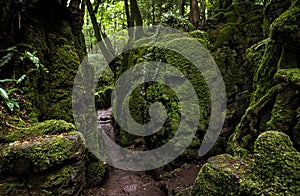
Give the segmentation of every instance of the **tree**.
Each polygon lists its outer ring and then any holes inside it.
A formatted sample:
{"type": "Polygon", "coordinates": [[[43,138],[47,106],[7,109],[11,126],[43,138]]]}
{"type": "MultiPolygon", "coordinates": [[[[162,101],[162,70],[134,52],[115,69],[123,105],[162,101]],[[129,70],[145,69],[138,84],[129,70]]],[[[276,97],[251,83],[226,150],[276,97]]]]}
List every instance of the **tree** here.
{"type": "Polygon", "coordinates": [[[198,0],[190,0],[190,20],[193,25],[195,29],[199,29],[200,27],[199,9],[198,4],[198,0]]]}
{"type": "Polygon", "coordinates": [[[179,12],[181,16],[184,16],[185,10],[185,0],[180,0],[179,8],[179,12]]]}
{"type": "Polygon", "coordinates": [[[202,17],[201,26],[202,30],[205,30],[206,18],[206,0],[202,0],[201,7],[201,19],[202,17]]]}
{"type": "Polygon", "coordinates": [[[126,15],[127,19],[127,24],[128,28],[131,28],[128,32],[130,38],[132,38],[135,36],[135,39],[138,39],[143,36],[144,32],[143,32],[142,28],[137,28],[135,32],[135,35],[134,34],[132,27],[138,27],[136,26],[142,27],[143,25],[143,21],[141,13],[138,5],[136,0],[130,0],[130,4],[128,6],[128,0],[124,0],[125,6],[126,15]]]}

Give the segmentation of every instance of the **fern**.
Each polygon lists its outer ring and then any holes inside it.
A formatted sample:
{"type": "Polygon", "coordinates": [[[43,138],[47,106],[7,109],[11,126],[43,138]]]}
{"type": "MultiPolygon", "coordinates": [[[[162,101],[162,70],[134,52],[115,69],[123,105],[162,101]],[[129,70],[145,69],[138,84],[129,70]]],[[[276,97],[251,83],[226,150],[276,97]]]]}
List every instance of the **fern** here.
{"type": "MultiPolygon", "coordinates": [[[[43,65],[38,57],[37,58],[36,52],[30,53],[32,52],[26,51],[18,57],[22,62],[26,59],[30,60],[35,66],[35,67],[30,69],[27,73],[22,75],[20,78],[16,79],[2,79],[1,78],[0,83],[9,83],[18,84],[22,82],[27,76],[30,73],[34,71],[42,71],[46,73],[49,73],[48,69],[43,65]]],[[[21,90],[17,88],[13,88],[13,85],[9,85],[12,86],[6,89],[0,87],[0,99],[4,100],[5,105],[6,104],[10,111],[13,111],[15,107],[19,108],[19,104],[16,100],[10,99],[9,95],[14,91],[21,90]]],[[[0,59],[0,68],[7,64],[12,58],[17,51],[18,51],[16,46],[3,50],[8,53],[0,59]]]]}

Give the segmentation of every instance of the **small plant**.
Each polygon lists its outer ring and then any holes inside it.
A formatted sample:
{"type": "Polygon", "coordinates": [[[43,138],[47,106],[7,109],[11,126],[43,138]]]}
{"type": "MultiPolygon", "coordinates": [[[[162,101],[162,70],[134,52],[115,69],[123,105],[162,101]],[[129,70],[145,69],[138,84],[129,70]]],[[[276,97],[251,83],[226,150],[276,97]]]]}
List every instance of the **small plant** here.
{"type": "MultiPolygon", "coordinates": [[[[10,111],[13,111],[15,107],[19,108],[19,104],[18,104],[17,100],[13,99],[10,98],[11,93],[20,89],[14,87],[15,84],[19,84],[20,83],[26,78],[29,73],[36,71],[43,71],[41,72],[49,73],[48,69],[41,63],[39,58],[37,57],[36,52],[30,53],[32,52],[26,51],[24,53],[19,56],[19,58],[22,62],[26,59],[30,60],[35,66],[36,67],[31,68],[27,73],[22,75],[20,78],[16,79],[2,79],[0,80],[0,84],[3,83],[7,84],[10,83],[9,87],[5,88],[0,87],[0,98],[5,101],[3,102],[6,104],[10,111]]],[[[16,45],[5,50],[6,51],[3,51],[8,53],[0,59],[0,68],[7,64],[18,51],[16,45]]]]}
{"type": "Polygon", "coordinates": [[[10,89],[6,90],[0,87],[0,95],[11,112],[12,111],[13,111],[15,107],[19,108],[19,106],[18,102],[14,100],[9,98],[10,93],[14,90],[16,89],[10,89]]]}

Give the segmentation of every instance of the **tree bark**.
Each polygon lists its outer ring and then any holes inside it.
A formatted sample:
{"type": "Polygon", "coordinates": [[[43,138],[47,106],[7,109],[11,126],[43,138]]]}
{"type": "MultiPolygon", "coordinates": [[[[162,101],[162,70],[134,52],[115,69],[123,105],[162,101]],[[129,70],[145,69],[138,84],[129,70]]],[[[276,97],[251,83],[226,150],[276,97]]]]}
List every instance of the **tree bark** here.
{"type": "Polygon", "coordinates": [[[130,4],[131,16],[134,22],[136,27],[140,27],[136,29],[135,34],[135,39],[137,39],[141,38],[144,34],[143,29],[142,31],[143,22],[141,14],[136,0],[130,0],[130,4]]]}
{"type": "Polygon", "coordinates": [[[109,43],[108,46],[103,43],[108,42],[107,41],[106,39],[105,42],[103,42],[103,38],[104,40],[106,36],[105,34],[101,32],[101,30],[98,25],[97,20],[93,11],[93,8],[91,3],[90,0],[87,0],[87,7],[93,26],[93,28],[95,32],[95,36],[99,45],[100,49],[103,54],[103,55],[110,67],[110,68],[114,74],[116,73],[116,69],[114,65],[113,67],[113,63],[111,63],[114,58],[114,56],[112,53],[113,48],[109,49],[109,43]]]}
{"type": "Polygon", "coordinates": [[[202,30],[205,30],[206,20],[206,0],[202,0],[202,5],[201,3],[202,7],[201,5],[202,9],[201,10],[202,22],[201,20],[202,25],[201,26],[202,30]]]}
{"type": "Polygon", "coordinates": [[[127,20],[128,34],[129,37],[132,38],[133,38],[133,32],[132,27],[134,27],[134,24],[131,16],[129,7],[128,2],[128,0],[124,0],[125,7],[125,11],[127,20]]]}
{"type": "Polygon", "coordinates": [[[190,18],[193,25],[195,29],[199,29],[200,28],[200,24],[199,13],[198,0],[190,0],[190,18]]]}
{"type": "Polygon", "coordinates": [[[179,11],[180,15],[183,16],[184,16],[185,10],[185,0],[180,0],[179,11]]]}

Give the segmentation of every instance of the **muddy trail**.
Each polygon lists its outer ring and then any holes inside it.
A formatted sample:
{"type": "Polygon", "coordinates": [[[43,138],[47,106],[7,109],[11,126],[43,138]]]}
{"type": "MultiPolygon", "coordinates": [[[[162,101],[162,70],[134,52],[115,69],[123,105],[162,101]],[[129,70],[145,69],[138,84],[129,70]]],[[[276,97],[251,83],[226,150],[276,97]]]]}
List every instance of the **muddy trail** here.
{"type": "MultiPolygon", "coordinates": [[[[168,171],[161,169],[161,168],[149,171],[138,172],[126,171],[112,167],[109,168],[109,172],[106,180],[104,184],[100,187],[96,187],[88,190],[86,195],[117,196],[127,195],[142,196],[171,196],[176,194],[191,187],[193,184],[202,164],[188,163],[183,163],[175,169],[168,169],[168,171]]],[[[104,131],[112,140],[116,141],[115,135],[115,131],[111,124],[111,108],[104,110],[98,110],[98,123],[100,130],[104,131]]],[[[186,195],[190,195],[187,192],[186,195]]]]}

